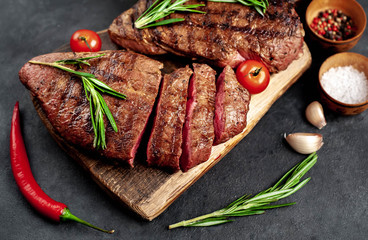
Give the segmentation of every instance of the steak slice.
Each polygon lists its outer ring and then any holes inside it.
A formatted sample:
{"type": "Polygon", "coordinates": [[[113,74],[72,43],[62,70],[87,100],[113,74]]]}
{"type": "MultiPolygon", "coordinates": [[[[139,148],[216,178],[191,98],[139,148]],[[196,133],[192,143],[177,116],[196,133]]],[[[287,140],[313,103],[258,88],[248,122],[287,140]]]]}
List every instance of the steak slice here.
{"type": "MultiPolygon", "coordinates": [[[[161,79],[161,71],[163,64],[142,55],[126,51],[106,51],[104,56],[87,61],[92,65],[83,67],[82,71],[91,73],[117,91],[123,93],[128,97],[124,100],[102,94],[115,119],[118,129],[116,134],[105,117],[107,149],[98,151],[93,148],[94,134],[90,114],[89,103],[86,98],[80,79],[66,72],[52,67],[26,63],[19,72],[19,77],[21,81],[30,91],[40,104],[48,119],[58,134],[68,142],[90,152],[97,152],[101,155],[110,158],[118,159],[127,163],[132,166],[135,154],[154,104],[158,91],[161,79]]],[[[52,53],[33,58],[32,60],[51,62],[58,60],[84,57],[97,55],[98,53],[52,53]]]]}
{"type": "Polygon", "coordinates": [[[240,85],[233,70],[230,66],[226,66],[223,71],[220,75],[217,80],[217,89],[215,107],[215,116],[214,123],[215,135],[215,139],[214,144],[216,145],[225,142],[231,138],[242,132],[245,128],[247,124],[247,113],[249,110],[250,95],[247,89],[240,85]]]}
{"type": "Polygon", "coordinates": [[[168,75],[164,76],[160,93],[160,97],[157,105],[155,118],[151,135],[148,143],[147,154],[147,161],[150,166],[156,166],[164,168],[174,172],[180,170],[179,161],[182,151],[182,133],[185,117],[187,97],[189,79],[192,74],[192,70],[187,66],[186,68],[181,68],[168,75]]]}
{"type": "Polygon", "coordinates": [[[216,86],[215,81],[216,81],[215,76],[216,72],[212,68],[205,64],[193,64],[194,73],[190,81],[188,95],[188,99],[186,107],[186,116],[183,131],[183,138],[182,155],[180,159],[180,168],[184,172],[197,165],[208,160],[210,155],[214,139],[214,128],[213,124],[214,118],[216,86]]]}
{"type": "Polygon", "coordinates": [[[139,0],[132,8],[124,12],[114,20],[109,28],[109,33],[112,40],[122,47],[147,54],[163,54],[167,52],[205,61],[210,64],[214,64],[221,67],[228,65],[234,68],[241,62],[248,59],[260,60],[267,66],[270,72],[277,72],[285,69],[293,60],[297,59],[302,51],[304,31],[301,21],[294,8],[291,0],[271,0],[264,17],[257,13],[254,8],[235,3],[223,3],[195,0],[191,0],[187,4],[203,3],[207,6],[198,8],[208,14],[181,12],[171,14],[168,18],[184,18],[186,21],[141,30],[134,28],[134,21],[152,4],[153,0],[139,0]]]}

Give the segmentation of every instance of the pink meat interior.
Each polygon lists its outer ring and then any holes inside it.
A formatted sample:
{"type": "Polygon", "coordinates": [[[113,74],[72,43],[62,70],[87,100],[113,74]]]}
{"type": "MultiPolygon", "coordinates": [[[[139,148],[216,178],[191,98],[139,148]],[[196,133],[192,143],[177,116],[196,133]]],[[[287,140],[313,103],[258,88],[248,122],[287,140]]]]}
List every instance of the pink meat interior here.
{"type": "Polygon", "coordinates": [[[188,92],[188,100],[186,106],[186,120],[183,129],[183,142],[182,153],[180,161],[180,166],[183,171],[187,171],[190,167],[192,163],[191,154],[192,156],[191,149],[191,132],[190,134],[191,123],[193,116],[193,111],[196,105],[196,91],[194,82],[196,81],[196,77],[194,72],[190,80],[188,92]]]}
{"type": "Polygon", "coordinates": [[[223,116],[224,111],[224,107],[223,105],[225,96],[224,89],[225,81],[224,83],[225,77],[225,71],[223,71],[218,78],[217,81],[216,86],[217,84],[217,90],[215,104],[215,110],[214,127],[215,137],[216,139],[220,139],[225,127],[223,116]]]}

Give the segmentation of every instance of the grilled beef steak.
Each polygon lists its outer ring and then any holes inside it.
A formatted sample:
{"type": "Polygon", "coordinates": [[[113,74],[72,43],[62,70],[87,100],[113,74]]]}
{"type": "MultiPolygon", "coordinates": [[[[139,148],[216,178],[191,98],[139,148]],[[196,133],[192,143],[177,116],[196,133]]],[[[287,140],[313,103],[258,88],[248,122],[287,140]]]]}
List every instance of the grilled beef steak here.
{"type": "Polygon", "coordinates": [[[172,73],[164,76],[161,87],[159,100],[157,105],[155,118],[151,135],[148,143],[147,154],[147,161],[150,166],[156,166],[164,168],[174,172],[180,170],[179,160],[182,152],[182,131],[185,119],[187,96],[189,79],[192,74],[192,70],[188,67],[178,69],[172,73]]]}
{"type": "Polygon", "coordinates": [[[242,132],[246,126],[247,122],[247,113],[249,109],[250,95],[248,91],[244,87],[240,85],[232,68],[228,66],[226,66],[223,71],[220,75],[217,80],[217,89],[215,107],[215,116],[214,123],[215,135],[215,139],[214,144],[216,145],[225,142],[236,135],[242,132]]]}
{"type": "Polygon", "coordinates": [[[180,166],[183,172],[209,159],[214,139],[214,129],[213,122],[214,118],[215,96],[216,92],[215,77],[216,72],[212,68],[205,64],[193,64],[194,73],[190,81],[188,93],[188,99],[186,109],[186,117],[183,132],[183,140],[182,155],[180,159],[180,166]]]}
{"type": "MultiPolygon", "coordinates": [[[[90,67],[86,66],[82,70],[96,75],[101,80],[117,91],[123,93],[128,97],[124,100],[107,95],[103,96],[115,119],[118,129],[117,133],[113,131],[106,118],[105,119],[107,149],[98,152],[102,155],[109,158],[119,159],[126,162],[132,166],[135,154],[154,104],[158,91],[161,79],[162,63],[139,54],[123,51],[107,51],[104,56],[87,61],[92,65],[90,67]]],[[[52,67],[26,63],[19,73],[20,80],[31,92],[38,101],[53,127],[66,141],[87,150],[95,151],[93,144],[94,134],[91,122],[89,103],[86,98],[80,79],[64,71],[52,67]]],[[[58,60],[91,56],[98,55],[96,53],[52,53],[33,58],[32,60],[51,62],[58,60]]]]}
{"type": "Polygon", "coordinates": [[[134,28],[134,21],[152,4],[153,0],[139,0],[132,8],[126,11],[116,18],[109,28],[109,33],[112,40],[122,47],[146,54],[163,54],[169,52],[195,59],[204,60],[209,63],[222,67],[228,65],[233,68],[246,59],[253,59],[262,61],[268,68],[270,72],[276,72],[286,69],[289,64],[298,57],[302,50],[304,31],[299,17],[293,8],[293,4],[286,0],[269,0],[270,5],[263,17],[252,8],[238,3],[224,3],[194,0],[190,1],[186,4],[203,3],[207,6],[199,8],[208,14],[188,13],[172,13],[169,18],[185,18],[183,22],[140,30],[134,28]]]}

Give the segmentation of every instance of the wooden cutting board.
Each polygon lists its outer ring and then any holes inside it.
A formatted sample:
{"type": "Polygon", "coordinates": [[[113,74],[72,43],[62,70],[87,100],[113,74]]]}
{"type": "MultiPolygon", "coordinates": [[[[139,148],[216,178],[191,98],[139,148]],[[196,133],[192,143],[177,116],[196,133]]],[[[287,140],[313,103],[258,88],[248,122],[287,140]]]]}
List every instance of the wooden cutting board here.
{"type": "MultiPolygon", "coordinates": [[[[55,131],[43,112],[36,100],[32,99],[39,115],[49,131],[58,144],[63,149],[83,167],[88,171],[97,184],[101,186],[108,193],[114,198],[123,203],[145,219],[151,220],[159,215],[176,199],[187,189],[218,162],[240,141],[247,135],[264,115],[276,100],[308,69],[311,64],[311,54],[306,44],[304,42],[303,53],[299,59],[294,61],[286,70],[272,75],[270,84],[266,90],[260,94],[253,95],[250,104],[250,110],[248,114],[248,124],[245,130],[240,134],[226,142],[212,148],[212,152],[209,160],[185,173],[179,172],[170,174],[158,169],[150,168],[145,165],[145,148],[141,146],[138,150],[136,161],[136,166],[132,169],[120,165],[116,163],[93,157],[87,155],[65,142],[55,131]]],[[[177,63],[170,56],[158,57],[164,62],[165,66],[164,72],[169,72],[175,67],[187,64],[186,60],[181,59],[177,63]]],[[[99,32],[103,43],[102,50],[119,49],[109,38],[106,30],[99,32]]],[[[70,51],[69,46],[66,45],[55,51],[70,51]]]]}

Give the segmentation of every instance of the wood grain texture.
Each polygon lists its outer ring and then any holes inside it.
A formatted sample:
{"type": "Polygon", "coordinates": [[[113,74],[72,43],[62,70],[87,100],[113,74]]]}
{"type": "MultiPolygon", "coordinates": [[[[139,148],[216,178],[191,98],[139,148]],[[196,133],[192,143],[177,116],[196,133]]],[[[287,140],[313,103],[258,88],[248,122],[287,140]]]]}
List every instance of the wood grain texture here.
{"type": "MultiPolygon", "coordinates": [[[[122,166],[117,163],[91,156],[68,144],[57,134],[43,112],[36,99],[32,98],[35,107],[40,117],[53,137],[62,149],[65,151],[85,169],[88,171],[97,184],[101,186],[109,195],[121,202],[145,219],[151,220],[159,215],[176,199],[187,189],[218,162],[240,141],[249,133],[277,99],[308,69],[311,64],[311,55],[306,44],[303,45],[303,53],[298,60],[296,60],[284,71],[272,75],[270,84],[266,90],[260,94],[253,95],[250,104],[250,110],[248,114],[248,124],[245,130],[240,134],[222,144],[213,147],[210,158],[207,162],[191,169],[185,173],[179,172],[172,174],[167,173],[161,170],[147,167],[145,163],[145,146],[140,146],[136,159],[136,166],[132,169],[122,166]]],[[[176,63],[169,56],[159,57],[164,61],[165,67],[164,72],[170,72],[174,67],[187,64],[186,60],[181,60],[176,63]]],[[[118,47],[112,43],[109,38],[106,31],[99,32],[103,42],[103,50],[114,49],[118,47]]],[[[56,51],[68,51],[69,46],[63,46],[56,51]]]]}

